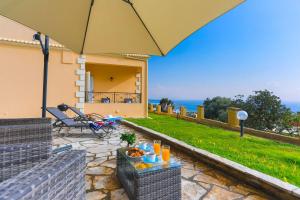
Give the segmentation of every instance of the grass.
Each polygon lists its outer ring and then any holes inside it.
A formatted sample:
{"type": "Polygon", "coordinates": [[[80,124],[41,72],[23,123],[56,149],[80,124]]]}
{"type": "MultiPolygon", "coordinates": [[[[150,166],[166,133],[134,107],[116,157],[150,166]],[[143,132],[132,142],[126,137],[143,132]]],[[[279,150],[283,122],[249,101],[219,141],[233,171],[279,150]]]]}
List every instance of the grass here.
{"type": "Polygon", "coordinates": [[[295,145],[288,144],[270,140],[248,135],[246,135],[242,138],[239,137],[239,133],[234,131],[228,131],[223,129],[197,124],[195,123],[177,119],[169,116],[153,114],[149,114],[149,118],[145,119],[127,119],[130,121],[142,126],[149,128],[185,142],[191,145],[208,151],[239,163],[243,165],[275,177],[295,185],[300,186],[300,147],[295,145]]]}

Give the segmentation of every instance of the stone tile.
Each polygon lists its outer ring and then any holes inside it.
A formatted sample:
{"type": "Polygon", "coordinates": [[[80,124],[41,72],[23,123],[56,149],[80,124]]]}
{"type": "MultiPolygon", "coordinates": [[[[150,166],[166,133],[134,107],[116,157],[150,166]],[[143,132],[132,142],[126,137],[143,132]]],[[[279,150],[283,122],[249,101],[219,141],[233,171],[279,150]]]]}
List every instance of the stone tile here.
{"type": "Polygon", "coordinates": [[[115,159],[113,160],[106,161],[101,164],[101,166],[103,166],[111,168],[116,168],[116,160],[115,159]]]}
{"type": "Polygon", "coordinates": [[[78,142],[82,142],[85,141],[90,140],[90,138],[78,137],[72,137],[68,136],[70,137],[64,137],[64,139],[70,141],[72,143],[78,142]]]}
{"type": "Polygon", "coordinates": [[[193,170],[194,168],[194,164],[190,162],[181,161],[182,168],[189,169],[193,170]]]}
{"type": "Polygon", "coordinates": [[[124,142],[123,142],[119,145],[122,147],[127,147],[127,144],[124,142]]]}
{"type": "Polygon", "coordinates": [[[92,139],[88,140],[80,142],[82,144],[95,144],[99,141],[93,140],[95,139],[92,139]]]}
{"type": "Polygon", "coordinates": [[[182,162],[193,163],[194,163],[193,158],[192,158],[189,156],[182,154],[179,156],[178,156],[182,162]]]}
{"type": "Polygon", "coordinates": [[[255,193],[257,192],[253,189],[247,186],[241,185],[243,184],[239,184],[235,186],[231,186],[229,187],[230,191],[232,191],[238,193],[239,193],[246,196],[247,195],[250,193],[255,193]]]}
{"type": "Polygon", "coordinates": [[[86,190],[91,190],[92,188],[92,177],[87,175],[85,177],[86,186],[86,190]]]}
{"type": "Polygon", "coordinates": [[[194,176],[195,175],[199,174],[201,172],[192,169],[188,169],[182,168],[181,171],[181,176],[187,179],[188,179],[194,176]]]}
{"type": "Polygon", "coordinates": [[[111,191],[111,200],[129,200],[129,199],[125,191],[123,190],[125,189],[119,189],[111,191]]]}
{"type": "Polygon", "coordinates": [[[115,176],[96,176],[94,179],[94,188],[97,189],[107,189],[109,190],[120,189],[121,187],[119,182],[115,176]]]}
{"type": "Polygon", "coordinates": [[[88,148],[87,150],[88,152],[97,154],[102,153],[113,151],[117,151],[116,150],[121,147],[119,147],[111,145],[99,145],[98,147],[88,148]]]}
{"type": "Polygon", "coordinates": [[[100,190],[102,191],[106,194],[110,192],[110,190],[104,189],[100,190]]]}
{"type": "Polygon", "coordinates": [[[121,141],[120,138],[120,136],[119,135],[115,135],[111,137],[110,136],[109,141],[121,141]]]}
{"type": "Polygon", "coordinates": [[[111,160],[116,159],[116,156],[114,155],[110,156],[108,156],[108,160],[111,160]]]}
{"type": "Polygon", "coordinates": [[[58,146],[68,144],[71,142],[69,141],[68,141],[60,137],[54,137],[52,144],[55,146],[58,146]]]}
{"type": "Polygon", "coordinates": [[[257,195],[251,195],[247,197],[243,200],[266,200],[269,198],[265,198],[261,196],[257,195]]]}
{"type": "Polygon", "coordinates": [[[222,174],[220,172],[214,171],[209,171],[207,172],[203,172],[206,174],[211,174],[215,176],[219,181],[220,183],[221,181],[224,185],[228,186],[232,186],[237,184],[236,182],[231,179],[230,179],[226,177],[222,174]]]}
{"type": "Polygon", "coordinates": [[[94,191],[92,192],[88,192],[86,196],[86,200],[100,200],[104,199],[107,195],[105,194],[100,191],[94,191]]]}
{"type": "Polygon", "coordinates": [[[105,142],[106,144],[102,144],[94,143],[90,144],[80,143],[81,145],[87,148],[105,148],[106,146],[107,142],[105,142]]]}
{"type": "Polygon", "coordinates": [[[198,182],[198,184],[207,190],[208,190],[213,186],[211,185],[206,183],[198,182]]]}
{"type": "Polygon", "coordinates": [[[104,144],[102,148],[98,147],[94,148],[87,148],[87,152],[93,153],[96,154],[103,154],[109,152],[109,151],[105,146],[104,144]]]}
{"type": "Polygon", "coordinates": [[[86,174],[89,175],[111,175],[114,171],[113,169],[105,167],[99,166],[95,167],[91,167],[86,169],[86,174]]]}
{"type": "Polygon", "coordinates": [[[213,187],[203,199],[204,200],[232,200],[240,198],[244,197],[243,196],[239,194],[232,192],[229,191],[219,187],[215,186],[213,186],[213,187]]]}
{"type": "Polygon", "coordinates": [[[88,140],[83,141],[79,142],[83,145],[88,144],[103,144],[104,145],[109,143],[106,141],[100,140],[95,138],[91,138],[88,140]]]}
{"type": "Polygon", "coordinates": [[[200,175],[196,175],[194,178],[195,181],[203,182],[204,183],[216,185],[224,188],[227,188],[226,184],[225,184],[217,179],[211,176],[204,174],[198,174],[200,175]]]}
{"type": "Polygon", "coordinates": [[[88,163],[94,160],[94,157],[86,157],[86,163],[88,163]]]}
{"type": "Polygon", "coordinates": [[[117,146],[120,146],[121,141],[119,140],[109,140],[109,142],[108,140],[109,144],[117,146]]]}
{"type": "Polygon", "coordinates": [[[111,155],[111,152],[107,151],[109,152],[98,153],[94,156],[97,158],[106,157],[107,159],[107,156],[111,155]]]}
{"type": "Polygon", "coordinates": [[[94,167],[99,166],[108,159],[106,158],[108,157],[99,157],[101,158],[97,158],[93,160],[86,165],[89,167],[94,167]]]}
{"type": "Polygon", "coordinates": [[[72,149],[81,150],[86,150],[87,148],[83,146],[78,142],[74,142],[69,144],[72,145],[72,149]]]}
{"type": "Polygon", "coordinates": [[[182,179],[182,200],[198,200],[205,195],[207,191],[203,188],[197,184],[193,182],[182,179]]]}
{"type": "Polygon", "coordinates": [[[91,157],[92,156],[96,156],[96,154],[92,153],[86,152],[86,156],[91,157]]]}
{"type": "Polygon", "coordinates": [[[196,162],[195,165],[195,169],[201,171],[207,171],[211,169],[212,168],[210,168],[206,165],[204,163],[196,162]]]}

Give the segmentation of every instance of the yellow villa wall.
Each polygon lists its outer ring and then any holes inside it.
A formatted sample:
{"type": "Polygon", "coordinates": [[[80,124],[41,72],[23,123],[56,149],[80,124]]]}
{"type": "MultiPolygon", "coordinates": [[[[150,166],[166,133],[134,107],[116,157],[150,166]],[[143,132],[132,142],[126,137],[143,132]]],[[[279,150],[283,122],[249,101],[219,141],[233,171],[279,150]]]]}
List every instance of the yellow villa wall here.
{"type": "MultiPolygon", "coordinates": [[[[0,118],[37,117],[41,116],[42,87],[43,67],[43,57],[40,49],[36,47],[15,45],[3,43],[0,43],[0,93],[0,118]]],[[[132,60],[127,58],[120,59],[121,63],[129,64],[135,63],[135,67],[106,65],[101,64],[96,66],[100,66],[102,73],[99,73],[97,69],[92,69],[94,64],[91,65],[87,64],[87,71],[91,71],[96,76],[103,76],[104,70],[108,80],[103,80],[95,84],[95,91],[122,92],[135,92],[135,75],[138,71],[142,73],[142,103],[133,104],[113,103],[109,104],[91,103],[84,103],[84,113],[98,113],[104,115],[112,114],[127,117],[147,117],[147,61],[132,60]],[[111,67],[115,68],[113,75],[115,78],[112,84],[110,82],[111,70],[107,70],[111,67]]],[[[78,101],[76,97],[79,87],[75,84],[79,77],[76,72],[80,65],[76,62],[78,55],[59,49],[51,49],[48,79],[48,91],[47,106],[50,107],[63,103],[75,106],[78,101]]],[[[101,60],[104,58],[110,58],[104,62],[109,63],[113,57],[97,56],[97,59],[101,60]]]]}
{"type": "MultiPolygon", "coordinates": [[[[1,16],[0,17],[0,113],[0,118],[33,117],[41,117],[42,90],[43,62],[43,55],[38,44],[32,43],[32,36],[35,31],[1,16]]],[[[61,103],[66,103],[73,106],[84,103],[84,113],[90,113],[97,112],[102,115],[111,114],[117,114],[126,117],[147,117],[147,102],[148,98],[147,89],[147,85],[148,67],[146,58],[139,59],[113,55],[86,55],[86,63],[91,64],[98,64],[108,66],[121,67],[120,71],[116,71],[116,77],[126,77],[128,73],[132,71],[131,69],[140,70],[142,74],[142,104],[92,104],[80,102],[78,96],[80,87],[76,83],[80,76],[75,72],[81,67],[77,62],[79,55],[63,49],[61,45],[51,39],[51,44],[55,46],[50,48],[50,53],[47,106],[56,106],[61,103]],[[121,71],[126,73],[122,75],[121,71]]],[[[118,92],[124,92],[121,90],[131,90],[131,80],[125,83],[119,82],[118,92]]],[[[106,82],[104,88],[114,87],[106,82]]],[[[120,79],[116,78],[115,83],[120,79]]]]}
{"type": "Polygon", "coordinates": [[[135,93],[136,75],[137,73],[141,73],[141,69],[137,67],[117,66],[113,65],[89,64],[87,62],[86,67],[86,72],[91,72],[91,74],[94,78],[94,91],[97,92],[126,92],[135,93]],[[110,77],[113,77],[113,80],[110,80],[110,77]]]}
{"type": "MultiPolygon", "coordinates": [[[[41,114],[42,88],[43,68],[43,57],[40,49],[32,47],[8,45],[6,44],[0,44],[0,92],[1,96],[0,105],[0,118],[27,117],[39,117],[41,114]]],[[[74,106],[77,101],[75,97],[75,93],[77,89],[74,82],[79,78],[75,73],[79,66],[75,61],[75,56],[68,56],[73,60],[73,64],[62,64],[62,50],[53,50],[52,48],[51,52],[49,66],[48,91],[47,106],[55,106],[64,102],[74,106]]]]}

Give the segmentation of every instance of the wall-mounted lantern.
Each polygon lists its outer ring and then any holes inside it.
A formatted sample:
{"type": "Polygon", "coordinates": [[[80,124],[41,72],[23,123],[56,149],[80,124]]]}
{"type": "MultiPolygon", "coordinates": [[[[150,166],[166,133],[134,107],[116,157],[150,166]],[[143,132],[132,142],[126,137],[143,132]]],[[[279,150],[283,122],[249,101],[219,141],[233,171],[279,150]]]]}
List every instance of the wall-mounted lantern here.
{"type": "Polygon", "coordinates": [[[237,112],[237,118],[240,122],[240,137],[243,137],[244,132],[243,128],[244,130],[244,125],[245,119],[246,121],[248,117],[248,113],[247,112],[242,110],[242,111],[237,112]]]}

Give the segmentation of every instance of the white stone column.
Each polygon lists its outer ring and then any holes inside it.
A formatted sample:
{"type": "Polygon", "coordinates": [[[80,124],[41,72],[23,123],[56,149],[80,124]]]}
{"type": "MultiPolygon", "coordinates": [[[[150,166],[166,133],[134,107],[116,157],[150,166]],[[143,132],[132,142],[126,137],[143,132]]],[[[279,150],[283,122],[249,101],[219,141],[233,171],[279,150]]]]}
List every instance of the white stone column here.
{"type": "MultiPolygon", "coordinates": [[[[135,83],[136,87],[135,92],[138,94],[140,94],[141,92],[141,86],[142,88],[141,83],[141,73],[137,73],[136,76],[136,85],[135,83]]],[[[141,102],[140,96],[138,95],[137,94],[137,100],[136,98],[137,102],[141,102]]]]}
{"type": "Polygon", "coordinates": [[[81,66],[79,67],[81,68],[77,69],[76,73],[79,77],[78,81],[77,79],[76,82],[76,86],[80,87],[78,88],[80,89],[76,92],[76,96],[78,99],[78,103],[76,103],[76,108],[80,109],[81,112],[84,112],[85,94],[85,69],[86,57],[83,55],[82,55],[77,59],[77,63],[81,66]]]}

